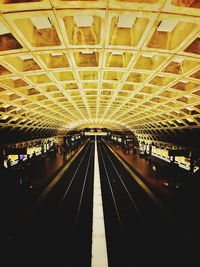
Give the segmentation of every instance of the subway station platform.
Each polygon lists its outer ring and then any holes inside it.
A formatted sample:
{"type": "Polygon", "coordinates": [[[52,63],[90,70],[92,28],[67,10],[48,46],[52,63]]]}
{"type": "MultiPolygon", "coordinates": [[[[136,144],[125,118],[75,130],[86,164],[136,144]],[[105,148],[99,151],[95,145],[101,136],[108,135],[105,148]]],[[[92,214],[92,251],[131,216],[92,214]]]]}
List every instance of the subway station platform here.
{"type": "MultiPolygon", "coordinates": [[[[178,179],[178,182],[170,184],[171,182],[166,175],[160,176],[153,168],[153,164],[150,159],[146,159],[141,157],[137,154],[133,153],[132,150],[128,153],[124,153],[121,148],[117,146],[110,142],[107,142],[110,148],[127,164],[150,189],[154,193],[155,193],[163,204],[169,211],[188,236],[188,239],[198,239],[199,235],[199,220],[197,214],[199,200],[199,194],[198,190],[200,183],[199,176],[199,172],[192,176],[188,176],[186,181],[184,176],[182,180],[178,179]]],[[[166,164],[162,160],[158,159],[160,164],[166,164]]],[[[173,179],[176,180],[176,177],[173,179]]]]}
{"type": "MultiPolygon", "coordinates": [[[[149,160],[142,158],[137,154],[133,154],[132,150],[128,153],[123,152],[120,147],[114,146],[111,142],[106,142],[109,146],[136,174],[152,191],[175,218],[183,229],[188,234],[188,238],[195,238],[198,233],[198,224],[199,220],[197,214],[197,207],[199,202],[198,189],[199,180],[188,177],[188,181],[186,185],[180,183],[176,186],[170,187],[168,184],[168,179],[165,177],[157,176],[156,171],[152,169],[152,164],[149,160]]],[[[81,145],[77,151],[70,152],[64,157],[59,151],[53,156],[41,158],[30,168],[28,180],[16,187],[12,186],[2,187],[1,194],[2,217],[1,224],[1,234],[4,239],[11,239],[19,220],[23,217],[23,213],[29,209],[31,204],[43,191],[65,165],[69,163],[74,156],[79,152],[84,145],[81,145]]]]}
{"type": "Polygon", "coordinates": [[[29,210],[32,204],[48,185],[64,167],[64,166],[70,162],[73,157],[77,154],[83,145],[82,143],[77,150],[71,151],[67,154],[63,154],[60,150],[53,155],[45,156],[36,158],[29,166],[27,172],[27,176],[22,179],[19,173],[13,171],[10,178],[8,173],[3,175],[1,180],[0,195],[1,218],[0,227],[0,234],[2,240],[10,240],[12,239],[18,225],[23,219],[23,215],[29,210]]]}

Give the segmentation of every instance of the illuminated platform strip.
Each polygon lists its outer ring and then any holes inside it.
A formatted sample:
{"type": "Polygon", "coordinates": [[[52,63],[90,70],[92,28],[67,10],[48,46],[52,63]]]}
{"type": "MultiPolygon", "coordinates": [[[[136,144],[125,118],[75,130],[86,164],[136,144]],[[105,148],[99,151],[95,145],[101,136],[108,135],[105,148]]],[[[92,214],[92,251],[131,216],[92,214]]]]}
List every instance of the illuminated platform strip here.
{"type": "Polygon", "coordinates": [[[97,141],[95,141],[95,154],[94,175],[94,185],[93,206],[93,224],[92,229],[93,227],[92,234],[92,254],[91,267],[108,267],[107,250],[105,232],[104,218],[102,202],[102,198],[100,180],[99,164],[98,160],[97,145],[97,141]]]}
{"type": "Polygon", "coordinates": [[[89,136],[95,136],[93,135],[98,136],[96,135],[101,136],[106,136],[109,134],[106,132],[84,132],[84,135],[89,136]]]}

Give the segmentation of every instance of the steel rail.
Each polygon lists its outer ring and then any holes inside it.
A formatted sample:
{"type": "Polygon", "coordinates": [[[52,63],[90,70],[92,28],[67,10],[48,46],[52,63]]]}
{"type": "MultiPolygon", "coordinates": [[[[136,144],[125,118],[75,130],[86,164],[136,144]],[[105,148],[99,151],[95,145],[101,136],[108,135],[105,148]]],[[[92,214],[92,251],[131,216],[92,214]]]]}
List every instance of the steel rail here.
{"type": "Polygon", "coordinates": [[[113,161],[106,150],[104,146],[103,147],[103,148],[106,154],[114,169],[120,181],[128,196],[128,197],[130,200],[135,209],[139,219],[143,226],[144,227],[146,228],[145,223],[143,219],[142,215],[139,210],[135,201],[131,195],[127,187],[123,181],[121,176],[118,171],[113,161]]]}
{"type": "Polygon", "coordinates": [[[66,197],[70,189],[72,184],[75,179],[76,175],[78,172],[82,163],[89,148],[89,145],[86,149],[86,152],[85,150],[84,154],[81,159],[74,174],[73,175],[69,184],[65,191],[61,200],[59,203],[59,208],[61,208],[66,197]]]}

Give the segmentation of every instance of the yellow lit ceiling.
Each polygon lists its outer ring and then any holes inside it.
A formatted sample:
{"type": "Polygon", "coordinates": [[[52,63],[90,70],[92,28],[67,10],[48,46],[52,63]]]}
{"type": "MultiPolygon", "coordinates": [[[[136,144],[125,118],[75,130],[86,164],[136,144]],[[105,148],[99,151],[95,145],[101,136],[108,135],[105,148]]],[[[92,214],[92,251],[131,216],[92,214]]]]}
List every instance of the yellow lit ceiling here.
{"type": "Polygon", "coordinates": [[[9,129],[16,128],[25,132],[31,130],[57,131],[63,129],[79,129],[85,127],[106,127],[112,129],[131,129],[138,137],[151,134],[155,131],[172,131],[177,129],[200,128],[200,0],[113,0],[101,1],[23,0],[0,0],[0,127],[9,129]]]}

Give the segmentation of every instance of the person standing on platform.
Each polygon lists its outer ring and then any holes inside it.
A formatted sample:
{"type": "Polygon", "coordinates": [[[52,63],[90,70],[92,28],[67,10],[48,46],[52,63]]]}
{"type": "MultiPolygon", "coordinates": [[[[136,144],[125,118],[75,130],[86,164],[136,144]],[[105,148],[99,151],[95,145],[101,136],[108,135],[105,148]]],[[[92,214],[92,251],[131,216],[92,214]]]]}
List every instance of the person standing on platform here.
{"type": "Polygon", "coordinates": [[[61,153],[63,157],[63,161],[66,160],[66,149],[64,144],[62,144],[60,148],[61,153]]]}
{"type": "Polygon", "coordinates": [[[10,169],[11,167],[11,159],[8,159],[7,162],[7,168],[10,169]]]}

